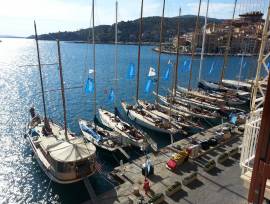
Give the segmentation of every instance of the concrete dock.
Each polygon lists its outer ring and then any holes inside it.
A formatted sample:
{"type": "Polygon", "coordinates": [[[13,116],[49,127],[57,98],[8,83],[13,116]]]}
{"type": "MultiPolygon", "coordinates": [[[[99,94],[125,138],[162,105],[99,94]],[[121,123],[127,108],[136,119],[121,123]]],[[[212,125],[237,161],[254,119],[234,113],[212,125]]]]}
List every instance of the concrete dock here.
{"type": "Polygon", "coordinates": [[[247,191],[244,187],[240,178],[239,157],[239,153],[229,157],[226,161],[221,164],[217,162],[217,166],[208,172],[203,171],[204,166],[210,159],[217,160],[218,155],[236,148],[241,144],[242,132],[236,127],[231,128],[231,137],[218,145],[205,151],[200,151],[198,157],[189,160],[178,167],[176,171],[171,171],[166,168],[166,163],[170,158],[173,153],[179,152],[179,147],[184,148],[190,145],[191,142],[198,141],[202,141],[213,137],[217,131],[228,125],[227,123],[209,129],[203,132],[194,135],[190,137],[176,142],[162,149],[157,153],[152,153],[147,155],[154,167],[154,174],[148,177],[151,189],[149,195],[145,195],[143,188],[144,177],[141,169],[142,165],[146,160],[145,156],[139,158],[120,167],[115,168],[112,173],[116,177],[120,180],[122,180],[122,184],[115,187],[111,190],[102,194],[97,197],[98,203],[138,203],[143,198],[145,203],[154,195],[160,193],[164,193],[164,201],[161,203],[198,203],[202,204],[219,203],[228,203],[232,204],[247,203],[246,199],[247,191]],[[197,172],[197,179],[186,186],[182,184],[182,189],[178,192],[171,196],[166,196],[165,191],[176,181],[182,182],[184,178],[194,172],[197,172]],[[139,195],[134,195],[134,189],[139,191],[139,195]]]}

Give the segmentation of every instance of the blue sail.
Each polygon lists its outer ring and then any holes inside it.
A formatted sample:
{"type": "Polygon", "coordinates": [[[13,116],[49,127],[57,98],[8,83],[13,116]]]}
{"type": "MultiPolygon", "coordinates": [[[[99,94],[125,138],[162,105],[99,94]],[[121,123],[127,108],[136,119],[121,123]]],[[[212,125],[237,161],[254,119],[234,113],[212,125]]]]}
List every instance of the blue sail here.
{"type": "Polygon", "coordinates": [[[148,78],[145,88],[145,93],[149,93],[150,91],[151,86],[152,82],[152,79],[150,78],[148,78]]]}
{"type": "Polygon", "coordinates": [[[213,62],[210,70],[209,69],[209,74],[211,74],[213,70],[215,63],[216,62],[213,62]]]}
{"type": "Polygon", "coordinates": [[[191,60],[185,60],[183,65],[182,72],[186,72],[190,71],[191,60]]]}
{"type": "Polygon", "coordinates": [[[127,79],[131,79],[130,80],[135,78],[135,67],[133,63],[130,63],[128,68],[127,79]]]}
{"type": "Polygon", "coordinates": [[[247,64],[246,61],[243,66],[244,70],[247,64]]]}
{"type": "Polygon", "coordinates": [[[183,66],[181,70],[183,73],[185,71],[186,63],[187,65],[187,60],[185,60],[183,64],[183,66]]]}
{"type": "Polygon", "coordinates": [[[95,92],[94,91],[94,80],[92,78],[88,77],[87,81],[86,79],[85,89],[85,93],[88,94],[95,92]]]}
{"type": "Polygon", "coordinates": [[[111,89],[108,96],[108,101],[112,103],[113,101],[114,103],[115,97],[114,90],[112,89],[111,89]]]}
{"type": "Polygon", "coordinates": [[[165,81],[169,80],[169,77],[171,69],[171,64],[168,64],[167,69],[165,73],[164,78],[165,81]]]}

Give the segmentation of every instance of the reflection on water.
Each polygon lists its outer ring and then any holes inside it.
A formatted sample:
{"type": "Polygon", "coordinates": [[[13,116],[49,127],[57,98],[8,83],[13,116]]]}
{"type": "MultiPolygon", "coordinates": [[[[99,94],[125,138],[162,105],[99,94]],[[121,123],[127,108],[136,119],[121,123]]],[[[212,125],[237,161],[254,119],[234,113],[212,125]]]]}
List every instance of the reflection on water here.
{"type": "MultiPolygon", "coordinates": [[[[89,198],[82,183],[73,184],[65,186],[51,183],[33,158],[29,145],[23,136],[24,127],[28,117],[28,108],[33,104],[41,111],[41,99],[38,70],[36,66],[29,66],[37,64],[37,59],[34,40],[22,39],[2,39],[0,46],[0,145],[1,152],[0,157],[0,203],[40,203],[44,202],[55,203],[81,203],[89,198]]],[[[65,86],[69,87],[82,85],[85,78],[86,69],[92,68],[91,55],[91,46],[84,44],[66,43],[61,43],[65,86]]],[[[107,94],[113,83],[114,67],[114,45],[97,45],[97,105],[112,108],[107,98],[107,94]]],[[[79,128],[77,122],[79,117],[89,119],[93,118],[92,96],[85,96],[82,89],[66,90],[68,113],[68,125],[71,130],[79,134],[79,128]]],[[[130,102],[134,101],[135,89],[135,81],[127,81],[126,76],[128,65],[132,61],[136,66],[137,58],[137,47],[132,45],[119,45],[119,75],[117,96],[130,102]]],[[[89,178],[98,194],[112,187],[112,183],[108,182],[107,173],[118,164],[110,157],[98,151],[99,162],[102,166],[103,174],[89,178]]],[[[140,97],[152,101],[152,95],[144,93],[144,89],[149,66],[157,67],[157,53],[152,52],[152,46],[143,46],[142,51],[140,90],[140,97]]],[[[58,91],[51,91],[46,93],[46,101],[49,117],[62,124],[62,114],[61,97],[58,91]]],[[[223,61],[222,57],[205,57],[202,78],[212,80],[218,80],[223,61]],[[211,74],[209,73],[213,60],[216,65],[211,74]]],[[[46,91],[53,90],[60,88],[57,66],[43,66],[43,72],[46,91]]],[[[51,63],[56,63],[56,42],[40,41],[41,60],[42,64],[51,63]]],[[[240,57],[232,57],[229,61],[229,65],[225,78],[235,79],[239,71],[240,57]]],[[[250,77],[254,72],[256,60],[252,58],[245,58],[247,65],[243,71],[243,78],[250,77]]],[[[175,61],[175,56],[163,55],[161,63],[161,77],[165,73],[168,60],[175,61]]],[[[186,86],[188,82],[189,72],[179,72],[179,84],[186,86]]],[[[198,73],[199,58],[195,58],[193,73],[193,86],[196,86],[198,73]]],[[[154,135],[153,138],[162,146],[169,143],[170,139],[159,135],[154,135]]],[[[161,81],[161,93],[166,94],[167,89],[170,85],[170,81],[161,81]]],[[[187,56],[182,56],[180,60],[180,68],[187,56]]],[[[135,151],[134,156],[140,153],[135,151]]]]}

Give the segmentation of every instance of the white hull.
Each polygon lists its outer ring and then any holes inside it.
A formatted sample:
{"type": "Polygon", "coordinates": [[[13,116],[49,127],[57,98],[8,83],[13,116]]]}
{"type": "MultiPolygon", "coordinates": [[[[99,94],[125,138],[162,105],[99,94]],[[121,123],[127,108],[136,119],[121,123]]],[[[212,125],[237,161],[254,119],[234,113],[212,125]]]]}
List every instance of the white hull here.
{"type": "Polygon", "coordinates": [[[144,143],[143,138],[141,139],[135,140],[137,139],[131,138],[123,129],[122,131],[123,126],[127,126],[129,127],[131,126],[127,123],[123,121],[118,117],[117,116],[117,121],[115,121],[114,116],[114,114],[102,109],[98,109],[99,114],[101,122],[106,126],[112,129],[122,135],[122,137],[126,139],[126,143],[127,143],[131,145],[139,147],[142,149],[144,148],[144,143]]]}
{"type": "MultiPolygon", "coordinates": [[[[180,105],[171,105],[172,109],[173,109],[185,112],[195,117],[199,118],[203,118],[209,120],[216,120],[216,117],[211,116],[200,113],[195,113],[187,108],[180,105]]],[[[168,101],[167,103],[167,99],[163,96],[159,96],[159,98],[164,104],[169,106],[170,105],[168,101]]]]}
{"type": "Polygon", "coordinates": [[[50,166],[44,164],[44,160],[43,162],[40,158],[41,157],[39,153],[38,155],[38,150],[36,148],[30,135],[28,134],[27,133],[27,138],[29,142],[31,147],[34,154],[34,156],[39,165],[43,171],[48,177],[51,180],[56,183],[63,184],[69,184],[78,182],[84,179],[89,177],[95,173],[95,171],[85,177],[77,178],[79,179],[65,180],[60,180],[52,174],[50,170],[50,166]]]}
{"type": "Polygon", "coordinates": [[[120,146],[116,144],[115,145],[114,147],[110,147],[105,145],[101,142],[99,142],[92,136],[87,132],[82,129],[81,125],[83,125],[87,124],[87,121],[85,120],[79,119],[79,124],[81,131],[82,132],[84,137],[89,141],[94,144],[94,145],[107,151],[113,152],[117,150],[120,146]]]}
{"type": "Polygon", "coordinates": [[[43,131],[44,122],[40,120],[35,120],[39,117],[34,117],[36,118],[32,119],[27,128],[26,136],[29,142],[35,157],[39,165],[46,175],[53,181],[57,183],[64,184],[68,184],[77,182],[86,178],[94,174],[96,170],[95,167],[95,154],[96,148],[90,143],[84,143],[84,139],[74,136],[69,130],[68,132],[66,138],[62,127],[52,122],[48,123],[50,124],[51,132],[49,132],[45,135],[43,131]],[[61,165],[61,171],[59,168],[61,165]]]}
{"type": "Polygon", "coordinates": [[[137,113],[133,110],[127,110],[126,105],[128,105],[124,102],[121,103],[123,109],[127,115],[130,119],[143,127],[144,127],[153,131],[154,131],[167,134],[171,134],[176,133],[167,129],[161,128],[155,125],[155,123],[149,120],[146,120],[142,115],[137,113]]]}

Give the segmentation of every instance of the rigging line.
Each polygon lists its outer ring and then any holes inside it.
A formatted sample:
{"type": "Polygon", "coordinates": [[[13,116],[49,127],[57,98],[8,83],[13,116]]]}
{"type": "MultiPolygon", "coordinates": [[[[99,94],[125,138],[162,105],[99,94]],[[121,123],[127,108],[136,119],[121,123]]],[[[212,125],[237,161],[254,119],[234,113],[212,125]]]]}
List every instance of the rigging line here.
{"type": "MultiPolygon", "coordinates": [[[[71,87],[65,87],[65,90],[70,90],[83,88],[83,86],[75,86],[71,87]]],[[[56,89],[44,90],[44,93],[53,92],[61,91],[61,88],[58,88],[56,89]]],[[[41,93],[43,92],[38,92],[38,94],[41,93]]]]}
{"type": "MultiPolygon", "coordinates": [[[[35,67],[40,65],[36,64],[28,64],[26,65],[20,65],[17,67],[30,67],[35,66],[35,67]]],[[[45,66],[58,65],[58,63],[46,63],[48,64],[44,63],[46,64],[40,64],[41,66],[45,66]]]]}
{"type": "Polygon", "coordinates": [[[191,90],[192,73],[193,67],[193,63],[195,55],[195,51],[196,45],[198,28],[199,24],[199,20],[201,7],[202,0],[199,0],[198,14],[197,15],[196,19],[195,30],[192,36],[192,40],[191,45],[192,49],[191,58],[191,64],[188,66],[190,66],[189,70],[190,69],[189,79],[188,86],[188,90],[191,90]]]}

